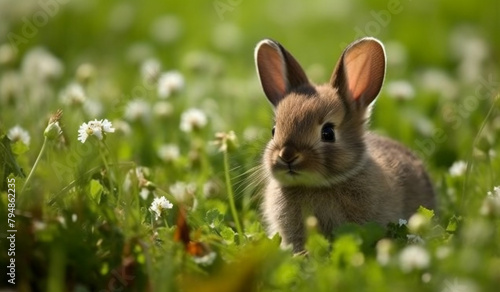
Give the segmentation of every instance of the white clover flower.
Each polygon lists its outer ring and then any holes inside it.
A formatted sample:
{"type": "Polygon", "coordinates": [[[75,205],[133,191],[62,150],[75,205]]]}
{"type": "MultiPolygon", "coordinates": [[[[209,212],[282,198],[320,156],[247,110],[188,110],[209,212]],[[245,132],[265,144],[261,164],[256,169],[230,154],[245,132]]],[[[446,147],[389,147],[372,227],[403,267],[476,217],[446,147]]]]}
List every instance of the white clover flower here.
{"type": "Polygon", "coordinates": [[[37,220],[34,220],[33,225],[34,230],[37,231],[41,231],[46,229],[47,225],[45,222],[37,220]]]}
{"type": "Polygon", "coordinates": [[[409,272],[415,270],[419,270],[427,268],[430,264],[431,259],[429,254],[426,249],[418,245],[409,245],[400,252],[399,258],[399,262],[401,269],[405,272],[409,272]]]}
{"type": "Polygon", "coordinates": [[[233,130],[228,132],[219,132],[215,134],[216,138],[216,140],[212,142],[214,145],[218,146],[220,152],[227,152],[236,149],[238,146],[238,140],[233,130]]]}
{"type": "Polygon", "coordinates": [[[72,106],[80,106],[84,104],[87,98],[87,97],[83,88],[80,84],[76,83],[71,83],[61,92],[60,97],[61,102],[64,104],[72,106]]]}
{"type": "Polygon", "coordinates": [[[157,220],[159,219],[164,211],[168,209],[172,209],[173,208],[173,204],[168,201],[163,195],[162,197],[157,198],[159,197],[154,198],[154,199],[149,209],[153,212],[155,213],[156,219],[157,220]]]}
{"type": "Polygon", "coordinates": [[[440,246],[436,248],[435,254],[438,259],[444,259],[451,255],[453,251],[449,246],[440,246]]]}
{"type": "Polygon", "coordinates": [[[61,216],[57,216],[56,219],[61,225],[61,226],[65,228],[67,227],[66,225],[66,221],[65,217],[61,216]]]}
{"type": "Polygon", "coordinates": [[[220,186],[215,182],[216,181],[210,180],[203,185],[203,195],[207,198],[213,197],[215,195],[219,193],[220,186]]]}
{"type": "Polygon", "coordinates": [[[496,151],[493,149],[489,149],[488,154],[491,158],[496,157],[497,155],[496,151]]]}
{"type": "Polygon", "coordinates": [[[430,219],[419,213],[415,213],[409,218],[408,223],[408,229],[413,233],[419,233],[426,229],[429,225],[430,223],[430,219]]]}
{"type": "Polygon", "coordinates": [[[23,79],[20,74],[16,71],[6,71],[1,73],[0,80],[0,102],[5,104],[15,100],[20,97],[24,95],[24,86],[23,79]]]}
{"type": "Polygon", "coordinates": [[[420,117],[416,117],[418,118],[414,121],[415,125],[415,128],[421,133],[425,135],[429,135],[430,136],[434,135],[435,131],[435,125],[433,121],[426,117],[422,116],[420,117]]]}
{"type": "Polygon", "coordinates": [[[313,215],[311,215],[307,217],[305,221],[305,225],[308,231],[309,230],[317,230],[318,226],[318,218],[313,215]]]}
{"type": "Polygon", "coordinates": [[[233,24],[225,22],[223,22],[213,28],[213,38],[212,36],[213,45],[220,49],[220,50],[228,52],[237,50],[242,44],[243,36],[241,29],[237,26],[233,24]]]}
{"type": "Polygon", "coordinates": [[[87,123],[83,123],[80,127],[78,131],[79,135],[77,139],[83,143],[85,142],[89,135],[95,135],[101,141],[103,137],[102,132],[102,127],[98,125],[98,121],[96,119],[95,121],[91,121],[87,123]]]}
{"type": "Polygon", "coordinates": [[[144,100],[140,99],[136,99],[129,101],[126,106],[124,114],[125,119],[129,120],[130,121],[140,121],[145,122],[149,121],[151,110],[150,104],[144,100]]]}
{"type": "Polygon", "coordinates": [[[106,119],[102,120],[101,119],[102,126],[102,130],[103,128],[104,132],[114,132],[115,130],[116,129],[112,128],[112,123],[106,119]]]}
{"type": "Polygon", "coordinates": [[[459,91],[459,89],[455,81],[444,71],[437,69],[429,69],[420,74],[419,79],[420,84],[419,88],[421,88],[426,91],[436,93],[446,98],[450,99],[456,97],[459,91]]]}
{"type": "Polygon", "coordinates": [[[500,186],[495,186],[493,190],[488,192],[486,197],[484,198],[480,211],[480,213],[485,216],[494,215],[500,216],[500,186]]]}
{"type": "Polygon", "coordinates": [[[428,272],[424,273],[423,273],[421,277],[422,282],[425,283],[429,283],[432,279],[432,274],[428,272]]]}
{"type": "Polygon", "coordinates": [[[160,102],[156,102],[153,107],[153,112],[155,116],[162,118],[171,116],[174,110],[172,105],[168,102],[164,101],[158,101],[160,102]]]}
{"type": "Polygon", "coordinates": [[[147,84],[152,84],[158,80],[160,73],[161,69],[161,65],[160,61],[154,58],[149,58],[142,63],[141,66],[140,70],[142,78],[147,84]]]}
{"type": "Polygon", "coordinates": [[[482,64],[483,63],[480,59],[479,61],[474,59],[465,59],[460,62],[460,63],[457,69],[458,74],[457,74],[462,81],[466,84],[470,85],[474,82],[477,82],[483,71],[482,64]]]}
{"type": "Polygon", "coordinates": [[[128,136],[132,133],[132,129],[128,122],[119,119],[113,121],[114,126],[117,132],[121,133],[126,136],[128,136]]]}
{"type": "Polygon", "coordinates": [[[466,171],[467,167],[467,163],[463,161],[457,161],[453,163],[453,164],[449,169],[450,174],[452,177],[456,177],[464,175],[466,171]]]}
{"type": "Polygon", "coordinates": [[[201,128],[205,127],[208,122],[206,114],[202,111],[198,109],[194,108],[191,108],[184,112],[181,116],[181,120],[180,129],[185,132],[191,132],[197,129],[201,129],[201,128]]]}
{"type": "Polygon", "coordinates": [[[470,292],[483,291],[478,288],[478,287],[476,283],[469,279],[464,279],[454,278],[453,280],[447,279],[444,280],[443,285],[441,292],[470,292]]]}
{"type": "Polygon", "coordinates": [[[387,41],[386,43],[385,41],[386,55],[388,56],[387,60],[388,66],[397,66],[406,64],[407,58],[407,50],[405,46],[401,43],[397,41],[387,41]]]}
{"type": "Polygon", "coordinates": [[[15,60],[17,56],[17,51],[9,44],[5,43],[0,45],[0,64],[4,65],[12,62],[15,61],[15,60]]]}
{"type": "Polygon", "coordinates": [[[412,85],[412,84],[407,81],[403,80],[398,80],[400,81],[395,81],[389,82],[386,86],[386,90],[388,95],[393,98],[401,100],[406,100],[413,99],[415,95],[415,91],[412,85]]]}
{"type": "Polygon", "coordinates": [[[139,193],[140,197],[144,200],[145,200],[150,196],[148,195],[152,192],[147,188],[141,188],[140,192],[139,193]]]}
{"type": "Polygon", "coordinates": [[[383,266],[387,265],[390,261],[391,257],[391,252],[393,248],[393,243],[388,239],[382,239],[377,242],[376,247],[377,254],[376,256],[377,262],[383,266]]]}
{"type": "Polygon", "coordinates": [[[196,184],[194,183],[187,183],[178,181],[172,185],[171,185],[169,189],[171,194],[175,197],[177,201],[182,202],[186,202],[191,201],[194,197],[194,196],[196,189],[196,184]]]}
{"type": "Polygon", "coordinates": [[[31,137],[30,137],[29,133],[20,126],[16,125],[8,131],[7,136],[12,142],[15,142],[20,141],[24,144],[28,146],[29,146],[31,137]]]}
{"type": "Polygon", "coordinates": [[[22,64],[22,69],[23,75],[25,79],[31,82],[45,81],[58,78],[61,76],[64,70],[63,63],[58,59],[46,50],[42,48],[38,47],[30,50],[23,59],[22,64]]]}
{"type": "Polygon", "coordinates": [[[489,196],[495,196],[500,197],[500,186],[495,186],[493,190],[494,191],[490,191],[486,194],[489,196]]]}
{"type": "Polygon", "coordinates": [[[96,119],[94,121],[90,121],[87,123],[83,123],[80,127],[78,131],[79,135],[78,140],[84,144],[88,137],[93,135],[97,137],[99,140],[103,140],[104,136],[104,133],[112,133],[116,131],[112,127],[112,123],[105,119],[100,121],[96,119]]]}
{"type": "Polygon", "coordinates": [[[460,62],[458,69],[459,76],[466,82],[471,82],[477,80],[478,76],[480,76],[483,62],[487,59],[490,54],[487,42],[475,28],[467,25],[462,25],[457,27],[451,32],[449,42],[450,44],[451,52],[460,62]]]}
{"type": "Polygon", "coordinates": [[[80,65],[79,65],[76,71],[75,75],[77,80],[85,84],[95,76],[96,69],[95,69],[94,65],[93,65],[89,63],[84,63],[80,65]]]}
{"type": "Polygon", "coordinates": [[[178,39],[181,36],[183,29],[182,23],[180,18],[174,15],[164,15],[154,20],[151,26],[150,31],[151,37],[158,42],[166,44],[167,43],[171,43],[178,39]]]}
{"type": "Polygon", "coordinates": [[[184,79],[183,75],[179,72],[174,70],[175,71],[169,71],[161,74],[158,80],[158,96],[161,98],[166,98],[174,93],[179,91],[184,88],[184,79]]]}
{"type": "Polygon", "coordinates": [[[161,159],[165,162],[171,162],[177,160],[180,156],[180,151],[178,146],[174,144],[165,144],[160,146],[157,152],[158,155],[160,159],[161,159]]]}
{"type": "Polygon", "coordinates": [[[103,106],[101,102],[97,100],[93,99],[87,99],[83,105],[83,109],[88,116],[100,116],[103,112],[103,106]]]}
{"type": "Polygon", "coordinates": [[[203,256],[200,257],[194,256],[193,259],[194,262],[203,266],[207,266],[211,265],[214,261],[216,259],[217,255],[215,252],[212,251],[207,254],[203,256]]]}

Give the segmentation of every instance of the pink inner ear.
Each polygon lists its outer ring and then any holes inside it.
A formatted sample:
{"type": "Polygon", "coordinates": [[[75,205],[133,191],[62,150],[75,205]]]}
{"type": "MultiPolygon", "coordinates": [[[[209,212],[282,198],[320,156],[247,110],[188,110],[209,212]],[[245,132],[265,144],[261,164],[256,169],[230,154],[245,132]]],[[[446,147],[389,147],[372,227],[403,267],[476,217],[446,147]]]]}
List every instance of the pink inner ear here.
{"type": "Polygon", "coordinates": [[[372,102],[378,94],[381,88],[383,82],[385,71],[385,55],[382,47],[376,42],[363,42],[354,46],[347,51],[344,57],[344,65],[348,88],[353,98],[366,106],[372,102]]]}
{"type": "Polygon", "coordinates": [[[285,76],[285,70],[283,62],[283,58],[276,49],[264,43],[259,49],[257,57],[258,68],[263,88],[266,94],[271,101],[273,103],[277,102],[281,96],[285,94],[287,87],[285,76]]]}
{"type": "Polygon", "coordinates": [[[300,65],[289,52],[284,49],[280,44],[274,41],[268,39],[260,42],[256,48],[256,63],[262,87],[269,101],[275,106],[284,98],[289,91],[309,83],[308,79],[300,65]]]}
{"type": "Polygon", "coordinates": [[[370,56],[362,51],[358,50],[354,52],[350,52],[344,60],[349,90],[351,93],[353,98],[356,100],[360,99],[365,91],[370,85],[370,56]]]}

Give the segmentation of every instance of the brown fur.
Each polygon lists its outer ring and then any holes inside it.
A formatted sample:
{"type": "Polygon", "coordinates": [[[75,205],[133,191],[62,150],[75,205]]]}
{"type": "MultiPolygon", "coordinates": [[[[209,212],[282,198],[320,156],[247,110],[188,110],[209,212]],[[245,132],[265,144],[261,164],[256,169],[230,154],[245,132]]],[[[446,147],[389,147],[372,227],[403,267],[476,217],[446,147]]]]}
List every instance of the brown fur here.
{"type": "Polygon", "coordinates": [[[267,145],[263,159],[267,179],[262,210],[270,234],[280,233],[284,245],[292,244],[294,252],[302,251],[305,241],[304,218],[308,215],[313,215],[318,219],[319,229],[329,237],[335,228],[346,222],[363,223],[372,221],[384,225],[412,215],[420,205],[430,208],[435,207],[433,187],[421,161],[407,149],[395,141],[375,135],[365,130],[369,104],[374,100],[380,90],[385,72],[385,54],[379,41],[367,38],[354,43],[344,52],[328,84],[315,86],[310,83],[294,58],[278,43],[268,40],[261,42],[256,49],[257,67],[262,84],[268,98],[275,107],[276,124],[274,137],[267,145]],[[334,124],[335,142],[321,141],[321,129],[327,123],[334,124]]]}

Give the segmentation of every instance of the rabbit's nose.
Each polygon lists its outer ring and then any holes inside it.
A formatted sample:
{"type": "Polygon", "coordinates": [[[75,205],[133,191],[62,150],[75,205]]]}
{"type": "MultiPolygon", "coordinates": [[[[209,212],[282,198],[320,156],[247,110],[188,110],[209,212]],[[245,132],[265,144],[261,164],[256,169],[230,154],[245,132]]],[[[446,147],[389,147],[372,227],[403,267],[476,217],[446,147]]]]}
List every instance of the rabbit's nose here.
{"type": "Polygon", "coordinates": [[[282,148],[279,153],[279,157],[281,160],[283,162],[289,164],[298,161],[301,155],[300,154],[294,147],[288,146],[286,146],[282,148]]]}

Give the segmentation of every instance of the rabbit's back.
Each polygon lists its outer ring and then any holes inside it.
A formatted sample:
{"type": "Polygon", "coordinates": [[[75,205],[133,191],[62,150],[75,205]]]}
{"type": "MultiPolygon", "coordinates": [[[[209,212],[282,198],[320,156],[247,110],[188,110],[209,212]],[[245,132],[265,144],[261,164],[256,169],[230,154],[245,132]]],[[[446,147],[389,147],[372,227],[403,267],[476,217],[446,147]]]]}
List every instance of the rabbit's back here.
{"type": "Polygon", "coordinates": [[[372,133],[366,133],[365,138],[368,152],[374,162],[384,170],[386,179],[394,180],[395,195],[402,196],[403,200],[402,213],[405,218],[411,216],[421,205],[432,210],[435,206],[435,196],[432,184],[423,164],[419,158],[407,148],[401,144],[388,138],[382,137],[372,133]]]}

